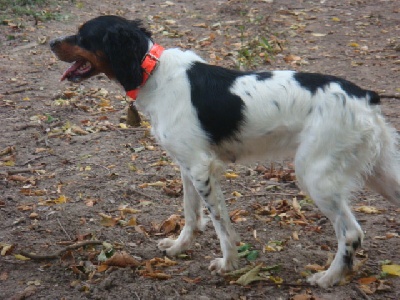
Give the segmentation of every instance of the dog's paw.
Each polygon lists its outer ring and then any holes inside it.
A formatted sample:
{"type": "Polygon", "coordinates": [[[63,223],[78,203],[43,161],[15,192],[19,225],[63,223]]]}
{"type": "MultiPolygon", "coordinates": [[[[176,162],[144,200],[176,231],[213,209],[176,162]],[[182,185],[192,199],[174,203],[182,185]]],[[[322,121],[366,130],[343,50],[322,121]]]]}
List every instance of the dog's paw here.
{"type": "Polygon", "coordinates": [[[158,249],[166,253],[166,255],[171,256],[175,256],[181,253],[185,250],[179,242],[170,238],[164,238],[158,242],[158,249]]]}
{"type": "Polygon", "coordinates": [[[307,281],[312,285],[317,285],[323,288],[326,288],[331,287],[338,283],[340,281],[340,277],[336,276],[332,276],[328,271],[323,271],[314,274],[307,278],[307,281]]]}
{"type": "Polygon", "coordinates": [[[210,270],[213,275],[219,274],[221,275],[228,272],[232,271],[238,268],[238,260],[236,259],[227,260],[223,258],[217,258],[213,260],[212,260],[208,269],[210,270]]]}
{"type": "Polygon", "coordinates": [[[182,242],[182,239],[180,239],[174,240],[169,238],[165,238],[158,242],[158,249],[159,249],[169,256],[175,256],[182,253],[184,251],[189,247],[190,243],[188,242],[182,242]]]}

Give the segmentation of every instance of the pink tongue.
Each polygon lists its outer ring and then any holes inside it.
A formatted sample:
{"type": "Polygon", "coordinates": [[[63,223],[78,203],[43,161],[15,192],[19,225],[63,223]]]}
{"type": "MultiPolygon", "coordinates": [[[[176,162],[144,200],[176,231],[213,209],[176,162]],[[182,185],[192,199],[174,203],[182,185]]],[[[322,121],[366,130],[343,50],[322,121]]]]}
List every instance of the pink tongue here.
{"type": "Polygon", "coordinates": [[[63,74],[60,80],[61,81],[65,80],[69,75],[70,74],[77,70],[84,62],[80,61],[76,61],[78,62],[74,62],[73,65],[68,68],[63,74]]]}

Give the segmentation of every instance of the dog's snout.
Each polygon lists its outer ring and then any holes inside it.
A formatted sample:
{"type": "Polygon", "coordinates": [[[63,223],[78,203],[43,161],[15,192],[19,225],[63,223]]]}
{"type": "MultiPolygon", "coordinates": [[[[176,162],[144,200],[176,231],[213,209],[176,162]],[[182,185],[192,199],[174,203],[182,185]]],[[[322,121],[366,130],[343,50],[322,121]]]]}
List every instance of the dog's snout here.
{"type": "Polygon", "coordinates": [[[50,48],[53,50],[59,43],[60,45],[61,40],[58,38],[51,40],[49,44],[50,44],[50,48]]]}

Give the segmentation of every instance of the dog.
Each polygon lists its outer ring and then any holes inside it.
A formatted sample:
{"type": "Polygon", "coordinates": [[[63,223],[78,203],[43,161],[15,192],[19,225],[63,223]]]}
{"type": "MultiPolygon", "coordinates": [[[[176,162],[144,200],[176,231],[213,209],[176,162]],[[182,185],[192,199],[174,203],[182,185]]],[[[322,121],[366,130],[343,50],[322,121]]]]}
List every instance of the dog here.
{"type": "Polygon", "coordinates": [[[152,124],[152,131],[158,141],[180,166],[184,195],[185,226],[176,240],[168,238],[160,240],[157,247],[172,257],[189,248],[197,232],[204,228],[203,205],[207,208],[221,244],[222,256],[210,262],[209,271],[221,274],[238,268],[237,246],[239,239],[231,224],[218,178],[224,165],[232,162],[280,158],[293,155],[298,186],[310,196],[321,211],[333,224],[338,242],[337,253],[329,268],[308,278],[310,283],[326,288],[337,284],[352,267],[354,254],[363,241],[363,232],[348,204],[351,194],[366,185],[396,205],[400,205],[400,165],[397,131],[385,121],[380,111],[380,96],[373,91],[363,89],[348,81],[334,76],[288,71],[243,72],[208,64],[193,52],[176,49],[166,49],[155,43],[150,32],[137,20],[131,21],[118,16],[100,16],[83,24],[76,35],[57,38],[50,42],[51,51],[63,62],[73,63],[60,78],[78,82],[101,73],[120,84],[141,110],[147,113],[152,124]]]}

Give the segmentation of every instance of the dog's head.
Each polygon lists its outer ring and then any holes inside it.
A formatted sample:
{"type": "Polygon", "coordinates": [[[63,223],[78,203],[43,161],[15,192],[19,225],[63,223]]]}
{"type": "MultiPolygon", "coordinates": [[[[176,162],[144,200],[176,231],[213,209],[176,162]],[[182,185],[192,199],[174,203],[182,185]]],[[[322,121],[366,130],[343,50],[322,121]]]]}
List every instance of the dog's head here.
{"type": "Polygon", "coordinates": [[[67,79],[74,82],[79,82],[96,75],[103,72],[108,78],[117,80],[126,90],[131,90],[136,88],[142,83],[142,75],[141,62],[147,51],[151,37],[151,33],[143,28],[139,20],[130,21],[118,16],[100,16],[85,23],[80,27],[77,34],[69,36],[57,38],[50,42],[51,49],[59,59],[72,64],[64,73],[61,80],[67,79]]]}

